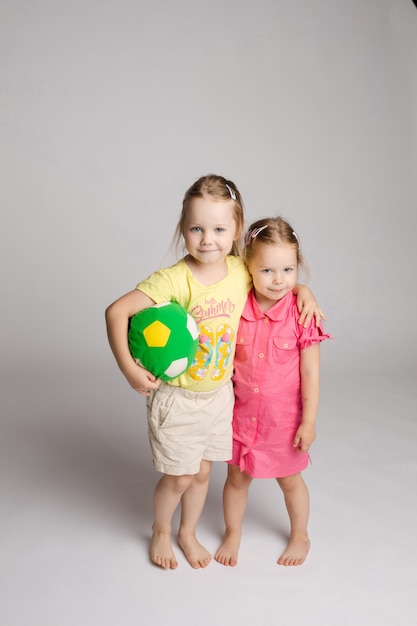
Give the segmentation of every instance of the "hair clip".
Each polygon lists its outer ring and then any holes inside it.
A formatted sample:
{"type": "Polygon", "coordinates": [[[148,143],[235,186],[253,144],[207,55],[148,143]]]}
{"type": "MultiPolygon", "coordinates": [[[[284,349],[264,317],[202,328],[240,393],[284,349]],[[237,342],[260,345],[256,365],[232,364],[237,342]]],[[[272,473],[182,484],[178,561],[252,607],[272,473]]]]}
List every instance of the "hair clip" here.
{"type": "Polygon", "coordinates": [[[236,200],[236,194],[232,187],[226,183],[226,187],[228,188],[230,195],[233,200],[236,200]]]}
{"type": "Polygon", "coordinates": [[[245,242],[247,247],[250,244],[251,240],[256,238],[259,233],[263,230],[268,227],[268,225],[264,225],[264,226],[257,228],[253,229],[253,230],[248,232],[246,236],[245,242]]]}
{"type": "Polygon", "coordinates": [[[294,231],[292,231],[293,236],[294,236],[297,241],[299,249],[300,251],[301,249],[301,242],[296,232],[294,231]]]}

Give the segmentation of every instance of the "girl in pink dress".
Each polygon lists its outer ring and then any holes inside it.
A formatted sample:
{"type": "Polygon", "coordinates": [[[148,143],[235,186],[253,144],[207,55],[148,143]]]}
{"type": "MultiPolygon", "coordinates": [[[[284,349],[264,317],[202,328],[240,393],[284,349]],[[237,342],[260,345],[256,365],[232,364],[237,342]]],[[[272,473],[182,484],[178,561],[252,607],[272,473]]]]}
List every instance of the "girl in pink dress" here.
{"type": "Polygon", "coordinates": [[[245,261],[253,280],[253,288],[249,294],[239,325],[233,377],[235,400],[233,423],[233,454],[228,467],[228,475],[224,490],[224,510],[226,529],[223,541],[215,557],[220,564],[236,566],[240,542],[242,522],[248,498],[248,490],[253,478],[275,478],[283,491],[291,528],[289,543],[278,560],[280,565],[293,566],[303,564],[310,546],[307,528],[309,513],[309,492],[300,472],[308,466],[309,456],[308,451],[315,438],[315,424],[319,401],[319,346],[321,341],[329,337],[314,320],[306,328],[300,324],[296,301],[292,291],[297,281],[298,266],[306,268],[302,257],[298,236],[287,222],[280,217],[259,220],[250,227],[246,239],[245,261]]]}

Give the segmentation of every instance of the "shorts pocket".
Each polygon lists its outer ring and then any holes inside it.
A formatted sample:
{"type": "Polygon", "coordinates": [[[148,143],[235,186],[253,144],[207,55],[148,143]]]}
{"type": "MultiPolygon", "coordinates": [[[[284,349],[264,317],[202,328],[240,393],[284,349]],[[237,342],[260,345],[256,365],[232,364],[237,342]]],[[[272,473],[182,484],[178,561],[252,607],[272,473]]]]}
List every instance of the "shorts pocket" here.
{"type": "Polygon", "coordinates": [[[172,392],[165,393],[164,391],[158,390],[149,397],[147,399],[147,405],[149,424],[152,430],[156,433],[169,420],[173,412],[174,399],[175,397],[172,392]]]}

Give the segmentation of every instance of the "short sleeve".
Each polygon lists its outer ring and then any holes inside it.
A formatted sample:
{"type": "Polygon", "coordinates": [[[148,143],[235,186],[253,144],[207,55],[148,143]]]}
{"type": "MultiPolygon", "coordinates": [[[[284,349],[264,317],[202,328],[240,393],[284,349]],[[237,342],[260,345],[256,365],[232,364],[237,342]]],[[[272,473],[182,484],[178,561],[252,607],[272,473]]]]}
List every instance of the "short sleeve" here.
{"type": "Polygon", "coordinates": [[[158,304],[162,302],[169,301],[176,299],[174,286],[168,274],[165,270],[158,270],[146,279],[138,283],[135,288],[143,292],[158,304]]]}
{"type": "Polygon", "coordinates": [[[299,339],[299,349],[302,350],[321,342],[327,339],[331,339],[330,335],[324,332],[322,325],[317,328],[314,317],[307,328],[302,327],[301,332],[299,339]]]}

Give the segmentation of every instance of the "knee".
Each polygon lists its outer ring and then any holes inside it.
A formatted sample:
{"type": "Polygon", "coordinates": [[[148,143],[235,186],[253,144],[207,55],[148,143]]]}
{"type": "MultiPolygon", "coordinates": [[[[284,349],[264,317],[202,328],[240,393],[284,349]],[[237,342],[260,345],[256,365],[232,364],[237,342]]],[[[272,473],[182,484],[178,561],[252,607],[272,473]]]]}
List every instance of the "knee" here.
{"type": "Polygon", "coordinates": [[[193,476],[193,480],[197,482],[204,483],[208,481],[209,480],[212,464],[211,462],[207,461],[202,461],[199,472],[195,475],[193,476]]]}
{"type": "Polygon", "coordinates": [[[288,493],[298,488],[303,482],[302,478],[301,473],[298,473],[293,475],[281,478],[276,479],[284,493],[288,493]]]}
{"type": "Polygon", "coordinates": [[[245,473],[247,472],[241,471],[239,467],[233,465],[229,465],[228,470],[227,482],[228,482],[230,486],[236,489],[248,488],[251,482],[252,482],[252,478],[245,473]]]}
{"type": "Polygon", "coordinates": [[[193,475],[182,475],[178,476],[172,475],[165,475],[165,483],[167,487],[172,491],[180,494],[184,493],[190,485],[193,479],[193,475]]]}

